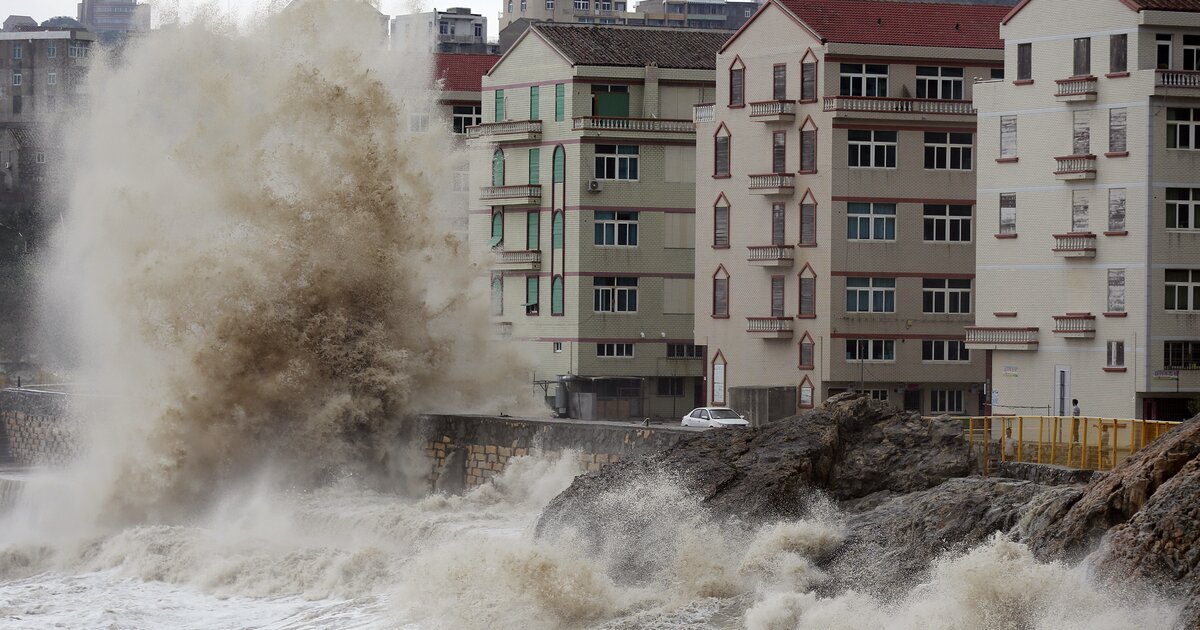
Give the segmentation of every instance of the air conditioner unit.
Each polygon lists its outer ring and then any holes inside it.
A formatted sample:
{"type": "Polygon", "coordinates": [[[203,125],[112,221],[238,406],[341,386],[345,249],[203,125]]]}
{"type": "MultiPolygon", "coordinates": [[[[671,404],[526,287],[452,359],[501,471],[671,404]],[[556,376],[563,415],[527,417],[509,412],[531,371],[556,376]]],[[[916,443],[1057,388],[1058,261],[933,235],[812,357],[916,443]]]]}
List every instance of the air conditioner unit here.
{"type": "Polygon", "coordinates": [[[593,193],[602,191],[602,181],[593,179],[588,182],[587,187],[588,192],[592,192],[593,193]]]}

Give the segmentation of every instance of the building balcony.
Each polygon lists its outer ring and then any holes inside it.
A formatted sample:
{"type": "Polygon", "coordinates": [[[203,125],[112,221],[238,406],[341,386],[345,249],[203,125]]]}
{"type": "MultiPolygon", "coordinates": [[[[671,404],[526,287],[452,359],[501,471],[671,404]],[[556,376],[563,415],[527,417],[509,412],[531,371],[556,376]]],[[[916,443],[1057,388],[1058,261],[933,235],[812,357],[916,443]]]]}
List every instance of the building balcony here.
{"type": "Polygon", "coordinates": [[[693,123],[704,123],[713,122],[715,119],[715,103],[705,103],[701,104],[693,105],[693,123]]]}
{"type": "Polygon", "coordinates": [[[542,120],[529,120],[527,121],[510,121],[487,123],[467,128],[467,139],[485,139],[495,142],[524,141],[540,139],[542,131],[542,120]]]}
{"type": "Polygon", "coordinates": [[[1077,102],[1096,101],[1099,81],[1093,75],[1056,80],[1057,89],[1055,97],[1059,102],[1077,102]]]}
{"type": "Polygon", "coordinates": [[[773,100],[771,101],[753,102],[749,103],[751,120],[762,122],[792,122],[795,118],[796,102],[788,100],[773,100]]]}
{"type": "Polygon", "coordinates": [[[522,249],[517,251],[499,251],[495,252],[496,258],[493,268],[497,270],[530,271],[535,270],[539,270],[541,266],[541,252],[536,250],[523,251],[522,249]]]}
{"type": "Polygon", "coordinates": [[[1188,88],[1193,89],[1200,88],[1200,71],[1172,70],[1156,70],[1155,86],[1162,88],[1188,88]]]}
{"type": "Polygon", "coordinates": [[[747,260],[750,265],[765,267],[789,267],[793,266],[794,247],[790,245],[771,245],[767,246],[748,246],[747,260]]]}
{"type": "Polygon", "coordinates": [[[787,339],[792,337],[794,320],[790,317],[748,317],[747,322],[747,332],[751,337],[767,339],[787,339]]]}
{"type": "Polygon", "coordinates": [[[573,131],[603,132],[654,133],[683,134],[695,134],[695,123],[690,120],[592,116],[573,118],[573,131]]]}
{"type": "Polygon", "coordinates": [[[824,112],[875,112],[908,114],[912,113],[921,114],[975,115],[975,110],[971,101],[878,97],[852,96],[826,96],[824,100],[824,112]]]}
{"type": "Polygon", "coordinates": [[[516,186],[496,186],[484,187],[480,189],[480,200],[491,206],[531,206],[541,204],[541,185],[518,185],[516,186]]]}
{"type": "Polygon", "coordinates": [[[1086,232],[1074,232],[1070,233],[1053,235],[1055,242],[1054,252],[1058,255],[1067,258],[1094,258],[1096,254],[1097,238],[1094,233],[1086,232]]]}
{"type": "Polygon", "coordinates": [[[1006,350],[1029,351],[1037,350],[1039,329],[1035,327],[966,327],[966,347],[971,350],[1006,350]]]}
{"type": "Polygon", "coordinates": [[[1064,315],[1053,316],[1055,323],[1054,334],[1066,338],[1095,338],[1096,326],[1095,327],[1096,317],[1088,313],[1068,313],[1064,315]]]}
{"type": "Polygon", "coordinates": [[[794,194],[795,186],[795,175],[790,173],[778,173],[776,174],[768,174],[750,175],[749,193],[753,194],[773,196],[790,196],[794,194]]]}
{"type": "Polygon", "coordinates": [[[1056,165],[1055,175],[1057,179],[1066,181],[1075,180],[1094,180],[1096,176],[1096,155],[1075,155],[1055,157],[1056,165]]]}

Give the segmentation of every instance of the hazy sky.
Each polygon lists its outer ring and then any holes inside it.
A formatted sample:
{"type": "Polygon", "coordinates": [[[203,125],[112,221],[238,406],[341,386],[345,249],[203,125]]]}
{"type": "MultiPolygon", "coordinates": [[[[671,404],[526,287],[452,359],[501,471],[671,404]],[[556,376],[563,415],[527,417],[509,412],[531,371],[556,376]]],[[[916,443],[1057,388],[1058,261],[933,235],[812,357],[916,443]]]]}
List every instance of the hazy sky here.
{"type": "MultiPolygon", "coordinates": [[[[443,0],[439,3],[428,0],[382,0],[381,10],[385,13],[392,15],[412,12],[415,6],[421,10],[444,9],[454,6],[466,6],[488,18],[488,25],[491,38],[495,38],[498,31],[498,17],[501,7],[501,0],[443,0]]],[[[0,22],[10,14],[29,15],[39,22],[54,16],[65,15],[73,17],[77,16],[77,0],[0,0],[0,22]]],[[[260,0],[183,0],[182,4],[194,4],[215,3],[226,8],[232,12],[247,12],[252,7],[260,3],[260,0]]]]}

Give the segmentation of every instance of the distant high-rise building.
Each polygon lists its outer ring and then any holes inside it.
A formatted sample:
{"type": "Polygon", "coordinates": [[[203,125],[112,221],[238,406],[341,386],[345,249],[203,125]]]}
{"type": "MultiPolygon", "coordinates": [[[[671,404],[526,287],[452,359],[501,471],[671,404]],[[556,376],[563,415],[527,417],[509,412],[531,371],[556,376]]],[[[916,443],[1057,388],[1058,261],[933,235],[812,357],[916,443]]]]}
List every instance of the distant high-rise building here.
{"type": "Polygon", "coordinates": [[[746,23],[758,8],[761,3],[752,1],[698,0],[642,0],[635,9],[640,18],[639,22],[649,26],[663,26],[736,30],[746,23]]]}
{"type": "Polygon", "coordinates": [[[428,49],[441,53],[497,54],[497,45],[487,43],[487,18],[473,13],[467,8],[451,8],[445,11],[435,11],[395,16],[392,20],[392,39],[394,47],[428,49]]]}
{"type": "Polygon", "coordinates": [[[82,0],[78,6],[78,20],[87,28],[95,33],[99,41],[104,44],[116,43],[122,40],[131,32],[144,32],[150,30],[151,18],[151,6],[147,4],[140,4],[135,0],[82,0]]]}

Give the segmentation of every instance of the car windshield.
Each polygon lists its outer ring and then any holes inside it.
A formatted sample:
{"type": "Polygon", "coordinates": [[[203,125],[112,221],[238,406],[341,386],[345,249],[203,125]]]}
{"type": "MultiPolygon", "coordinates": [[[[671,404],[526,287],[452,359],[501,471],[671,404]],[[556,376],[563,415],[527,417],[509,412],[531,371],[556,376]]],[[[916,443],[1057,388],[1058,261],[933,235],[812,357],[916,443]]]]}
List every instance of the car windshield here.
{"type": "Polygon", "coordinates": [[[710,411],[711,419],[740,419],[740,416],[734,411],[727,409],[714,409],[710,411]]]}

